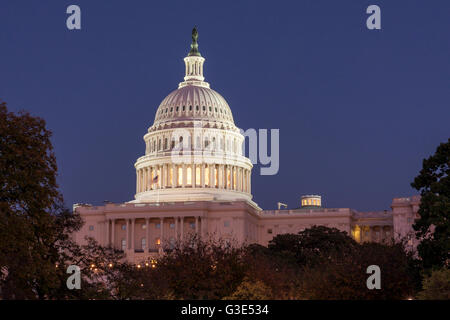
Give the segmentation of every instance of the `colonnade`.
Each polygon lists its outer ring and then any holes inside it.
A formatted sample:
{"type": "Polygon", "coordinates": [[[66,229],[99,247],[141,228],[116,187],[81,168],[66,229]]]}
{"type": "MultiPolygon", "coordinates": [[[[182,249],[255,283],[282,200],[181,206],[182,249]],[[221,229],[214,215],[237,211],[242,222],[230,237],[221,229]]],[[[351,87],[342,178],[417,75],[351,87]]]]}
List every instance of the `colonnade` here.
{"type": "Polygon", "coordinates": [[[239,191],[247,193],[251,193],[251,170],[232,165],[200,164],[162,164],[143,168],[137,170],[137,183],[136,187],[137,193],[158,189],[195,187],[202,188],[214,188],[239,191]]]}
{"type": "Polygon", "coordinates": [[[125,240],[125,243],[121,242],[120,247],[115,249],[130,250],[137,250],[150,251],[156,248],[162,249],[166,244],[167,240],[170,238],[176,241],[185,239],[186,235],[190,232],[194,232],[200,236],[204,236],[207,230],[203,218],[198,216],[192,217],[158,217],[138,218],[134,217],[130,218],[108,218],[106,221],[106,246],[116,247],[117,239],[125,240]],[[145,246],[143,241],[136,248],[136,225],[141,226],[145,226],[145,246]],[[122,231],[121,235],[116,234],[116,227],[118,224],[121,220],[121,225],[125,224],[125,236],[122,231]],[[159,221],[159,230],[155,229],[152,233],[150,230],[150,220],[159,221]],[[191,230],[185,230],[185,222],[190,222],[195,224],[195,227],[191,230]],[[165,230],[165,223],[169,222],[169,229],[174,228],[174,232],[168,232],[171,230],[165,230]],[[152,246],[150,240],[155,238],[156,236],[157,242],[154,247],[152,246]],[[145,224],[136,224],[137,220],[143,220],[145,224]]]}
{"type": "Polygon", "coordinates": [[[383,225],[355,225],[352,229],[352,235],[356,242],[381,242],[386,241],[391,239],[393,235],[391,226],[383,225]]]}

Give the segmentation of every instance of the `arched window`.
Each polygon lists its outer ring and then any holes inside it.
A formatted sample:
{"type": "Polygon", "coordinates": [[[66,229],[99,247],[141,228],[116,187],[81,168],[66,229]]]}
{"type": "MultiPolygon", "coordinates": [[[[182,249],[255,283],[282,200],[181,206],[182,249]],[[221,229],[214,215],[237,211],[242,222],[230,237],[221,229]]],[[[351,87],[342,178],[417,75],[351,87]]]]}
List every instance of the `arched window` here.
{"type": "Polygon", "coordinates": [[[175,248],[175,245],[176,241],[174,237],[171,237],[169,241],[170,246],[170,250],[171,249],[175,248]]]}

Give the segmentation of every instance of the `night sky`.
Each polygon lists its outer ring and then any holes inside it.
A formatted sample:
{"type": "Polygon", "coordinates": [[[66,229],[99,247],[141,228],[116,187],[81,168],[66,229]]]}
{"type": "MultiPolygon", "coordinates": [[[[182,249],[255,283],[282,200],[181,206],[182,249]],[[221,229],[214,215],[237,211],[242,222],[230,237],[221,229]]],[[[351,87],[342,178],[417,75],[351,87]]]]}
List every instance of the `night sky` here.
{"type": "Polygon", "coordinates": [[[433,154],[438,144],[450,137],[450,1],[375,0],[250,1],[107,1],[55,0],[37,1],[1,0],[0,5],[0,97],[13,112],[24,109],[45,119],[51,131],[59,169],[59,184],[68,207],[77,202],[100,204],[105,200],[120,202],[134,200],[135,184],[134,162],[145,150],[143,136],[153,123],[155,112],[165,96],[177,87],[184,75],[184,58],[189,50],[192,26],[197,25],[199,32],[199,50],[205,58],[205,76],[211,87],[223,95],[230,105],[237,127],[244,128],[280,128],[280,170],[276,176],[260,176],[258,165],[253,169],[252,190],[255,201],[264,209],[274,209],[278,200],[287,203],[290,208],[299,207],[301,194],[321,194],[326,207],[350,207],[361,211],[389,209],[392,198],[417,194],[409,185],[421,168],[423,158],[433,154]],[[66,7],[72,4],[80,5],[82,14],[82,30],[69,31],[66,26],[66,7]],[[371,3],[381,6],[381,30],[368,30],[366,9],[371,3]]]}

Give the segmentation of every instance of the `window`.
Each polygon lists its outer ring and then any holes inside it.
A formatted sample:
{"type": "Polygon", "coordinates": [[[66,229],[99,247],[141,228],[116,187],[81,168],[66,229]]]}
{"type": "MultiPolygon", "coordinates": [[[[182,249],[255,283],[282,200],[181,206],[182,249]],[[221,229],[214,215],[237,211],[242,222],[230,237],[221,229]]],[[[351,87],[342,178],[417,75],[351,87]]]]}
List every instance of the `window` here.
{"type": "Polygon", "coordinates": [[[210,181],[209,177],[210,179],[210,172],[209,168],[205,168],[205,174],[204,181],[206,186],[209,186],[210,181]]]}
{"type": "Polygon", "coordinates": [[[273,233],[272,229],[268,229],[267,232],[268,234],[272,234],[273,233]]]}
{"type": "Polygon", "coordinates": [[[224,227],[229,227],[230,225],[230,221],[224,221],[224,227]]]}
{"type": "Polygon", "coordinates": [[[192,111],[192,106],[189,106],[189,111],[192,111]]]}
{"type": "Polygon", "coordinates": [[[170,225],[169,225],[171,229],[174,229],[175,227],[175,223],[170,223],[170,225]]]}
{"type": "Polygon", "coordinates": [[[160,229],[161,228],[161,224],[159,223],[155,223],[155,227],[156,229],[160,229]]]}
{"type": "Polygon", "coordinates": [[[195,229],[195,222],[190,222],[190,227],[191,229],[195,229]]]}
{"type": "Polygon", "coordinates": [[[196,107],[196,111],[199,111],[199,106],[197,105],[196,107]]]}
{"type": "Polygon", "coordinates": [[[170,112],[173,112],[173,107],[171,107],[170,110],[170,112]]]}
{"type": "Polygon", "coordinates": [[[142,225],[142,229],[146,229],[146,224],[142,224],[141,227],[142,225]]]}
{"type": "Polygon", "coordinates": [[[185,111],[185,106],[183,106],[182,109],[182,111],[185,111]]]}
{"type": "Polygon", "coordinates": [[[206,107],[204,105],[203,107],[203,111],[206,111],[206,107]]]}
{"type": "Polygon", "coordinates": [[[182,185],[183,175],[182,176],[183,172],[183,171],[181,166],[178,166],[177,173],[177,186],[181,186],[182,185]]]}
{"type": "Polygon", "coordinates": [[[126,225],[124,224],[121,226],[122,230],[126,230],[126,225]]]}
{"type": "Polygon", "coordinates": [[[201,173],[199,165],[198,167],[197,165],[195,170],[196,174],[195,172],[196,176],[196,185],[199,186],[200,186],[201,180],[201,173]]]}
{"type": "Polygon", "coordinates": [[[146,238],[142,238],[141,241],[141,247],[144,251],[146,248],[146,238]]]}
{"type": "Polygon", "coordinates": [[[212,111],[212,107],[210,105],[209,109],[210,113],[212,111]]]}
{"type": "Polygon", "coordinates": [[[124,252],[126,249],[126,241],[127,240],[123,239],[121,241],[121,247],[124,252]]]}
{"type": "Polygon", "coordinates": [[[170,245],[170,247],[172,250],[175,246],[175,238],[171,237],[169,241],[170,245]]]}
{"type": "Polygon", "coordinates": [[[189,165],[186,169],[186,184],[188,185],[192,185],[192,170],[190,166],[189,165]]]}
{"type": "Polygon", "coordinates": [[[179,106],[177,106],[176,109],[177,113],[179,110],[179,106]]]}
{"type": "Polygon", "coordinates": [[[156,245],[160,245],[161,244],[161,240],[158,238],[156,238],[155,243],[156,245]]]}
{"type": "Polygon", "coordinates": [[[94,226],[92,225],[89,226],[89,231],[93,231],[94,230],[94,226]]]}

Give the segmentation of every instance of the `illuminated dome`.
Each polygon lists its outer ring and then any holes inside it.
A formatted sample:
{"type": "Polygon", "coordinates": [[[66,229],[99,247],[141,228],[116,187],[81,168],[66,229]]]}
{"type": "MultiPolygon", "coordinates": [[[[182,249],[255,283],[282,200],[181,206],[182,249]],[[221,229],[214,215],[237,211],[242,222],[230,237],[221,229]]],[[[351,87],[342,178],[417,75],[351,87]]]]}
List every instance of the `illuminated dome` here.
{"type": "Polygon", "coordinates": [[[209,121],[219,126],[234,126],[233,116],[227,103],[221,95],[212,89],[195,85],[187,85],[171,92],[161,103],[156,113],[154,125],[158,125],[175,121],[188,121],[192,120],[209,121]]]}
{"type": "Polygon", "coordinates": [[[244,138],[239,129],[235,126],[231,110],[226,101],[220,94],[210,88],[210,84],[204,81],[203,66],[205,59],[199,54],[197,41],[198,33],[194,27],[192,38],[191,50],[184,60],[186,66],[184,81],[162,101],[157,110],[154,122],[144,137],[146,145],[145,155],[139,158],[135,164],[137,179],[135,202],[210,201],[208,200],[229,201],[243,200],[251,202],[251,161],[242,154],[244,138]]]}

